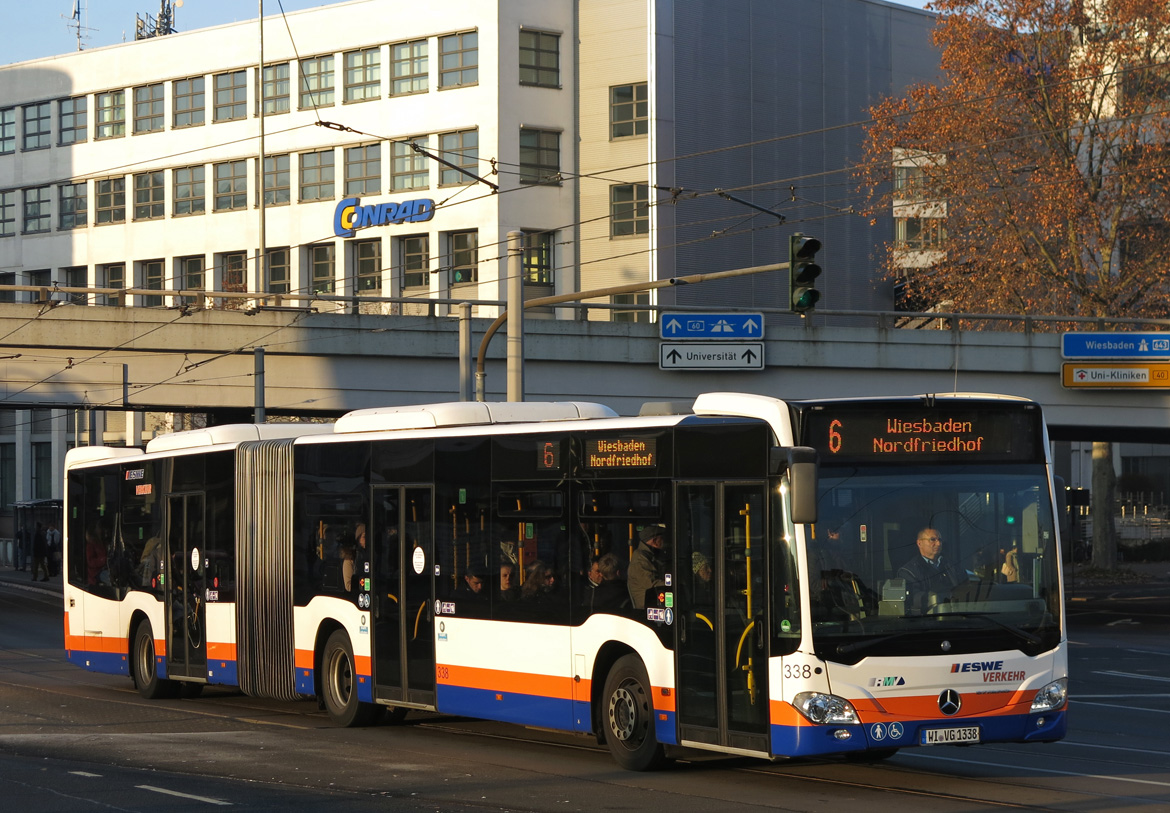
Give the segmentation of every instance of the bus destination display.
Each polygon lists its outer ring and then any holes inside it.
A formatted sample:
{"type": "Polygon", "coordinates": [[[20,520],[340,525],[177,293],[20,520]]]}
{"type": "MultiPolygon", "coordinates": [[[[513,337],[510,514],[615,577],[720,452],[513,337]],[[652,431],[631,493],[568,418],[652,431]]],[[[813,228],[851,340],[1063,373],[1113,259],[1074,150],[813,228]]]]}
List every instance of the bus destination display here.
{"type": "Polygon", "coordinates": [[[619,469],[655,467],[657,463],[655,439],[631,438],[590,438],[585,441],[585,466],[591,469],[619,469]]]}
{"type": "Polygon", "coordinates": [[[982,411],[910,410],[888,411],[818,411],[806,413],[805,443],[817,449],[823,462],[875,462],[964,461],[995,462],[1032,459],[1039,455],[1036,411],[1010,411],[999,409],[982,411]]]}

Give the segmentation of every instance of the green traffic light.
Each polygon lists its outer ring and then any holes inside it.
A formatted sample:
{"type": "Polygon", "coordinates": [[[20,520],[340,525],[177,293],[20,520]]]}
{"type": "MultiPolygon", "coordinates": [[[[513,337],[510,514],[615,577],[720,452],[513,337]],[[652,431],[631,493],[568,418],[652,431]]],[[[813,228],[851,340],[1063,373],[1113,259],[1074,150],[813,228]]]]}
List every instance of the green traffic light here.
{"type": "Polygon", "coordinates": [[[822,295],[812,284],[821,273],[821,267],[814,262],[815,253],[822,248],[821,242],[813,237],[807,237],[800,233],[790,236],[789,249],[789,271],[788,292],[789,310],[794,313],[804,314],[813,310],[822,295]]]}

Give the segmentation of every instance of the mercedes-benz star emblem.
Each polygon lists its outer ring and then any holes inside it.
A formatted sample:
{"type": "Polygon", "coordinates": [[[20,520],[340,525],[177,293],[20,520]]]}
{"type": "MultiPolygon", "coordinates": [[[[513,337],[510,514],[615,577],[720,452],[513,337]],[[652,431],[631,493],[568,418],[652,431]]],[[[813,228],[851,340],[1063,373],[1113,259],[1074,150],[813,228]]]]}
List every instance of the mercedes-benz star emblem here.
{"type": "Polygon", "coordinates": [[[959,693],[952,689],[947,689],[940,694],[938,700],[938,705],[942,713],[948,716],[952,716],[960,710],[961,706],[961,699],[959,693]]]}

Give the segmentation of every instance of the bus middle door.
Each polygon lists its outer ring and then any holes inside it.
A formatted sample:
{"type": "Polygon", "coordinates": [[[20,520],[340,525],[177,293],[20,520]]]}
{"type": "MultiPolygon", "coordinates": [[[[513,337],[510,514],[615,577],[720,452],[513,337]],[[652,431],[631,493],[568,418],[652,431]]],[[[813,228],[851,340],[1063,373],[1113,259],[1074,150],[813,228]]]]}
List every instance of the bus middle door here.
{"type": "Polygon", "coordinates": [[[427,486],[380,486],[373,487],[371,540],[372,576],[372,621],[375,695],[377,699],[416,706],[433,706],[435,701],[435,656],[432,601],[433,593],[434,553],[432,511],[432,489],[427,486]]]}
{"type": "Polygon", "coordinates": [[[676,486],[675,505],[676,574],[677,696],[680,740],[761,754],[768,754],[767,617],[766,485],[762,483],[687,483],[676,486]]]}

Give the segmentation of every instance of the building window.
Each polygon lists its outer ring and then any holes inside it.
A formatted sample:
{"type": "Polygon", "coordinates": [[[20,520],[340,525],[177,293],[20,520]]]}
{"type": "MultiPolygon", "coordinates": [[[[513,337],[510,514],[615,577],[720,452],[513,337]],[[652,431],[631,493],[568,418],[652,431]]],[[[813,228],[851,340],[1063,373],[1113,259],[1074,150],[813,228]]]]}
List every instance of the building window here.
{"type": "Polygon", "coordinates": [[[126,121],[125,91],[119,90],[96,94],[96,126],[95,139],[103,139],[119,137],[124,136],[126,121]]]}
{"type": "Polygon", "coordinates": [[[620,138],[646,134],[648,130],[648,83],[635,83],[610,87],[610,104],[611,138],[620,138]]]}
{"type": "MultiPolygon", "coordinates": [[[[27,271],[27,285],[46,288],[53,284],[51,277],[51,273],[49,269],[40,269],[27,271]]],[[[38,292],[30,292],[30,301],[36,301],[39,297],[38,292]]]]}
{"type": "Polygon", "coordinates": [[[300,61],[301,80],[299,100],[299,106],[302,110],[334,105],[334,56],[327,55],[300,61]]]}
{"type": "MultiPolygon", "coordinates": [[[[74,266],[59,269],[59,274],[63,278],[65,288],[88,288],[88,270],[86,266],[74,266]]],[[[88,293],[74,292],[68,295],[68,301],[73,304],[83,305],[87,303],[88,293]]]]}
{"type": "Polygon", "coordinates": [[[35,442],[30,444],[32,455],[32,498],[37,499],[48,499],[52,497],[52,490],[57,474],[52,458],[52,442],[35,442]]]}
{"type": "Polygon", "coordinates": [[[315,245],[310,247],[311,284],[313,294],[333,294],[335,289],[335,246],[331,244],[315,245]]]}
{"type": "Polygon", "coordinates": [[[0,110],[0,154],[11,153],[15,151],[16,143],[16,107],[0,110]]]}
{"type": "Polygon", "coordinates": [[[23,106],[23,116],[24,124],[22,149],[26,151],[46,148],[51,146],[51,102],[42,102],[23,106]]]}
{"type": "Polygon", "coordinates": [[[272,115],[290,112],[290,64],[286,62],[264,67],[262,85],[263,111],[265,115],[272,115]]]}
{"type": "Polygon", "coordinates": [[[523,240],[522,267],[522,273],[525,284],[548,286],[554,285],[553,264],[553,232],[525,232],[523,240]]]}
{"type": "Polygon", "coordinates": [[[473,283],[477,281],[478,250],[478,235],[476,231],[450,233],[450,253],[451,257],[450,278],[450,284],[455,285],[473,283]]]}
{"type": "Polygon", "coordinates": [[[9,237],[16,234],[17,194],[15,190],[0,191],[0,237],[9,237]]]}
{"type": "Polygon", "coordinates": [[[85,181],[77,183],[68,183],[59,185],[59,229],[71,229],[85,226],[87,222],[87,185],[85,181]]]}
{"type": "Polygon", "coordinates": [[[423,235],[401,237],[401,242],[403,277],[402,283],[404,288],[429,288],[429,235],[423,235]]]}
{"type": "Polygon", "coordinates": [[[424,92],[428,90],[428,44],[426,39],[393,44],[389,47],[392,64],[392,81],[390,91],[391,95],[401,95],[424,92]]]}
{"type": "MultiPolygon", "coordinates": [[[[99,267],[99,286],[108,289],[125,289],[125,264],[118,263],[116,264],[109,264],[99,267]]],[[[123,304],[123,294],[103,294],[101,304],[109,306],[118,306],[123,304]]]]}
{"type": "Polygon", "coordinates": [[[521,30],[519,37],[519,65],[520,83],[550,87],[559,87],[559,35],[536,31],[521,30]]]}
{"type": "Polygon", "coordinates": [[[647,234],[649,230],[648,186],[644,184],[612,185],[610,199],[611,227],[611,237],[620,237],[647,234]]]}
{"type": "Polygon", "coordinates": [[[95,180],[95,220],[98,225],[125,222],[125,181],[124,177],[95,180]]]}
{"type": "Polygon", "coordinates": [[[180,128],[204,124],[205,118],[205,80],[203,76],[177,80],[173,84],[172,102],[173,110],[173,127],[180,128]]]}
{"type": "Polygon", "coordinates": [[[380,94],[380,48],[372,48],[344,53],[344,102],[352,102],[378,98],[380,94]]]}
{"type": "Polygon", "coordinates": [[[158,132],[164,130],[164,110],[163,106],[164,86],[161,82],[149,85],[134,88],[134,133],[158,132]]]}
{"type": "Polygon", "coordinates": [[[919,196],[924,185],[925,179],[925,174],[922,167],[913,165],[896,165],[894,169],[894,192],[899,193],[897,197],[905,198],[919,196]]]}
{"type": "Polygon", "coordinates": [[[440,88],[456,87],[476,84],[478,80],[478,43],[477,32],[471,31],[439,37],[440,53],[440,88]]]}
{"type": "Polygon", "coordinates": [[[162,218],[165,214],[165,172],[161,170],[153,172],[134,174],[134,220],[145,220],[162,218]]]}
{"type": "Polygon", "coordinates": [[[203,214],[205,210],[205,166],[200,165],[181,168],[173,170],[173,215],[203,214]]]}
{"type": "Polygon", "coordinates": [[[246,70],[239,70],[215,75],[214,82],[213,121],[218,122],[246,119],[247,111],[246,70]]]}
{"type": "MultiPolygon", "coordinates": [[[[651,323],[651,314],[649,310],[629,309],[616,309],[611,312],[613,322],[626,322],[651,323]]],[[[612,296],[612,304],[617,305],[640,306],[648,306],[650,302],[650,294],[646,292],[639,292],[635,293],[617,294],[612,296]]]]}
{"type": "Polygon", "coordinates": [[[350,197],[380,193],[380,144],[345,148],[345,194],[350,197]]]}
{"type": "Polygon", "coordinates": [[[87,138],[87,96],[59,100],[59,144],[65,146],[75,143],[85,142],[87,138]]]}
{"type": "Polygon", "coordinates": [[[426,156],[412,149],[412,145],[416,144],[425,149],[427,145],[427,137],[420,137],[405,141],[396,141],[391,143],[391,151],[392,159],[390,179],[390,190],[404,190],[425,188],[429,186],[429,161],[426,156]]]}
{"type": "Polygon", "coordinates": [[[49,186],[42,186],[24,190],[24,208],[23,233],[29,234],[51,231],[51,195],[49,186]]]}
{"type": "Polygon", "coordinates": [[[909,250],[921,250],[941,248],[946,238],[945,222],[943,218],[895,217],[895,244],[897,248],[909,250]]]}
{"type": "Polygon", "coordinates": [[[290,154],[266,156],[264,160],[264,201],[266,205],[282,205],[290,203],[290,154]]]}
{"type": "MultiPolygon", "coordinates": [[[[440,155],[445,161],[465,169],[474,175],[478,169],[478,131],[474,129],[440,135],[440,155]]],[[[475,181],[468,174],[453,168],[444,166],[440,171],[440,185],[466,184],[475,181]]]]}
{"type": "MultiPolygon", "coordinates": [[[[0,448],[0,500],[5,507],[12,505],[16,500],[16,443],[1,443],[0,448]]],[[[15,414],[13,411],[8,414],[15,414]]]]}
{"type": "MultiPolygon", "coordinates": [[[[5,272],[0,274],[0,286],[13,286],[17,284],[16,276],[15,272],[5,272]]],[[[0,290],[0,303],[16,303],[16,292],[12,290],[0,290]]]]}
{"type": "MultiPolygon", "coordinates": [[[[141,282],[143,288],[149,290],[162,290],[164,286],[165,266],[163,260],[143,261],[140,266],[141,282]]],[[[147,295],[142,298],[142,304],[146,307],[161,307],[163,303],[163,296],[147,295]]]]}
{"type": "Polygon", "coordinates": [[[521,128],[519,137],[520,157],[520,183],[547,183],[556,184],[560,182],[559,169],[559,146],[560,132],[521,128]]]}
{"type": "Polygon", "coordinates": [[[308,201],[330,199],[334,198],[334,151],[330,149],[318,152],[300,153],[300,201],[308,201]]]}
{"type": "Polygon", "coordinates": [[[290,261],[290,251],[288,247],[268,249],[265,253],[265,290],[271,293],[282,294],[289,293],[291,284],[290,261]]]}
{"type": "Polygon", "coordinates": [[[247,164],[246,159],[213,164],[215,188],[214,197],[214,211],[224,211],[240,210],[247,208],[247,164]]]}
{"type": "MultiPolygon", "coordinates": [[[[243,252],[233,252],[222,255],[223,267],[223,291],[241,293],[247,291],[247,255],[243,252]]],[[[230,300],[224,307],[233,308],[240,304],[239,300],[230,300]]]]}
{"type": "Polygon", "coordinates": [[[356,242],[355,254],[357,295],[381,296],[382,286],[381,239],[356,242]]]}
{"type": "Polygon", "coordinates": [[[204,266],[204,257],[200,255],[179,258],[177,262],[177,270],[178,284],[181,290],[196,291],[204,291],[206,287],[206,274],[204,266]]]}

